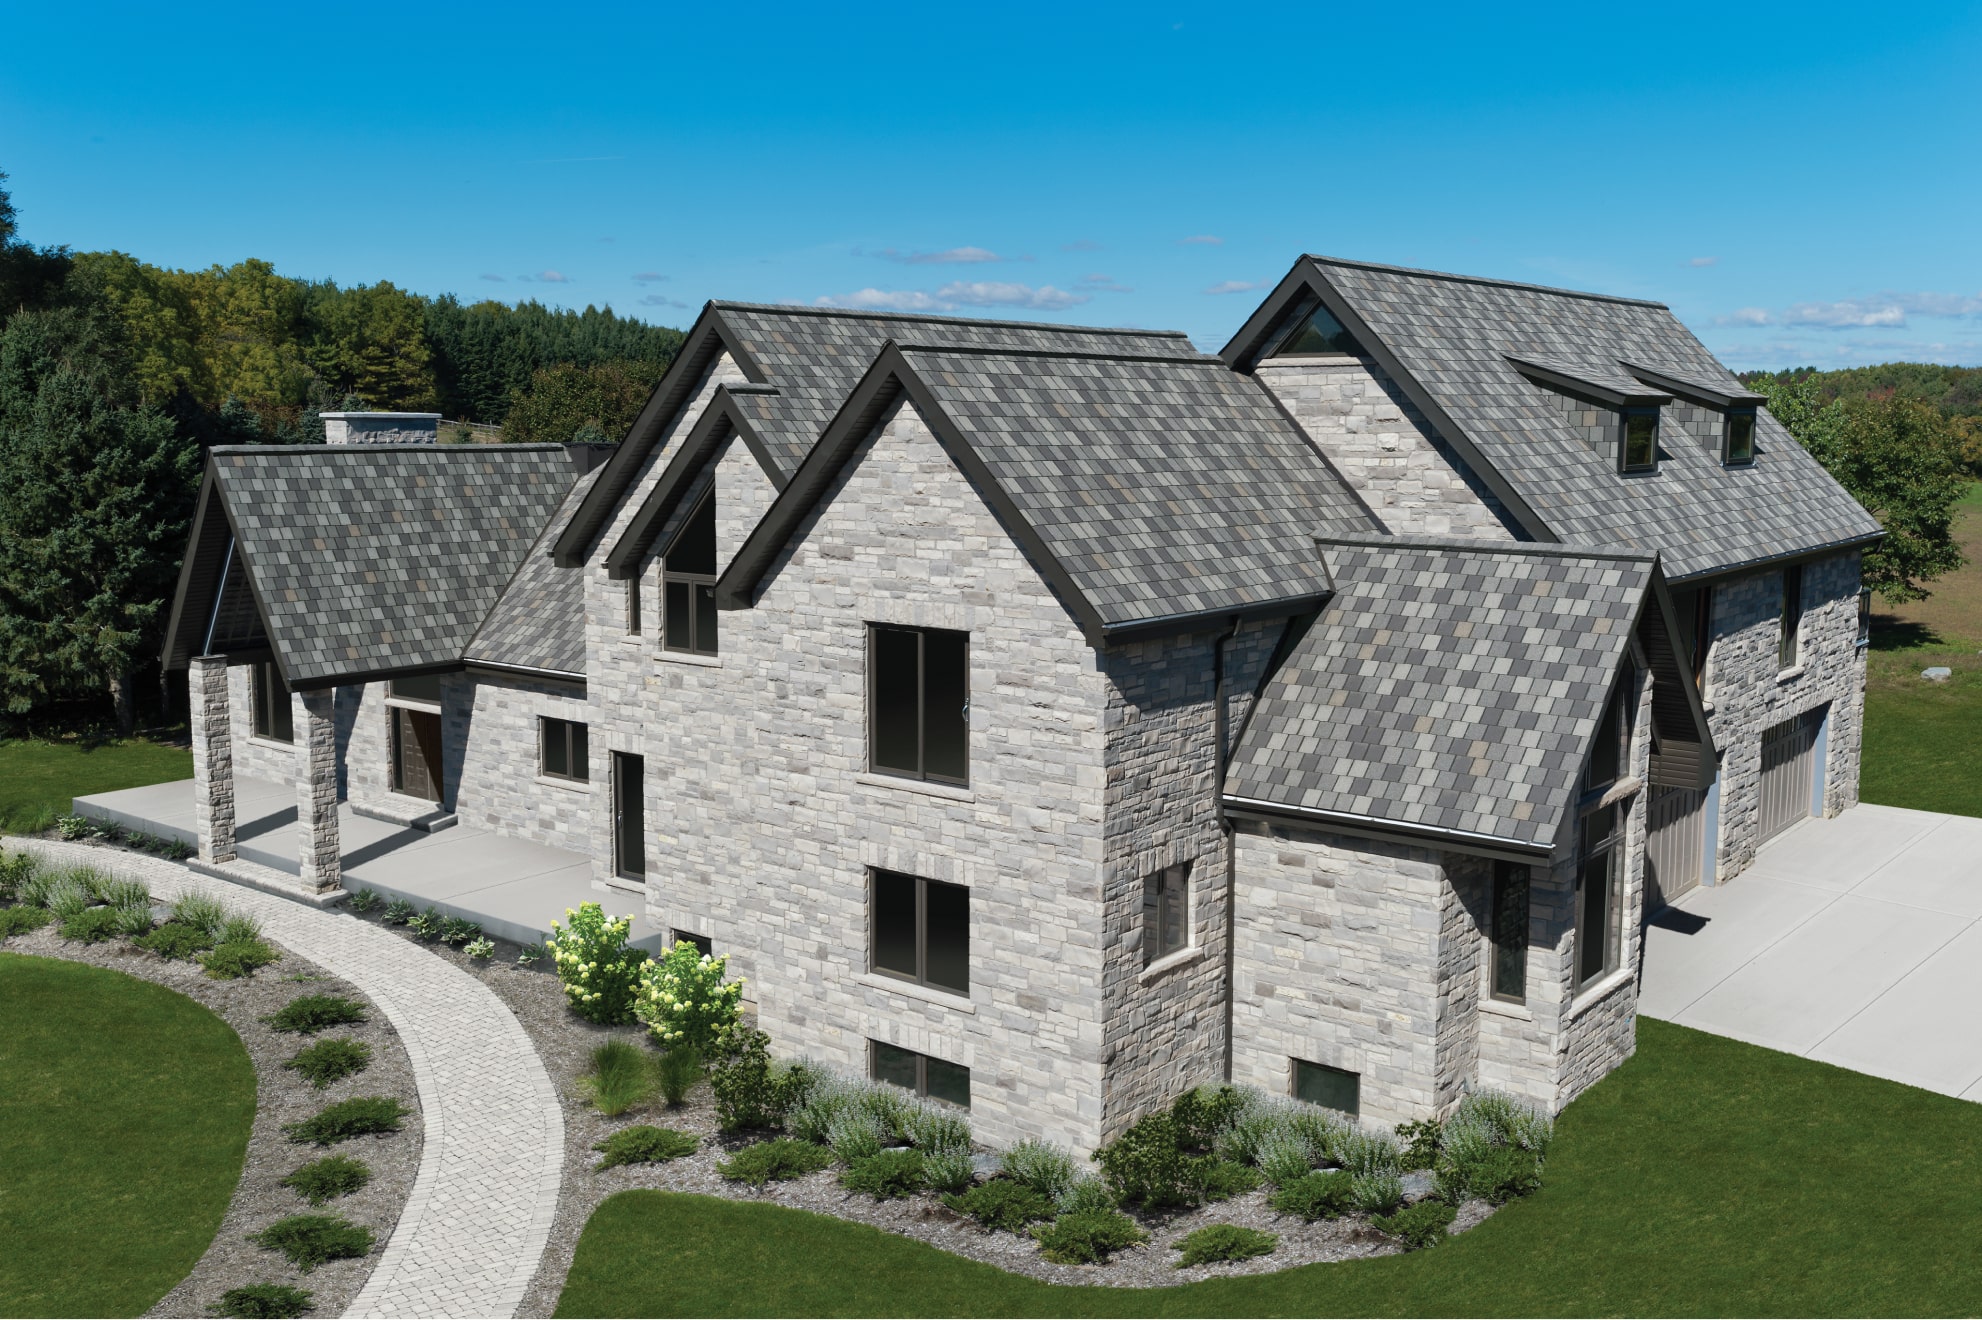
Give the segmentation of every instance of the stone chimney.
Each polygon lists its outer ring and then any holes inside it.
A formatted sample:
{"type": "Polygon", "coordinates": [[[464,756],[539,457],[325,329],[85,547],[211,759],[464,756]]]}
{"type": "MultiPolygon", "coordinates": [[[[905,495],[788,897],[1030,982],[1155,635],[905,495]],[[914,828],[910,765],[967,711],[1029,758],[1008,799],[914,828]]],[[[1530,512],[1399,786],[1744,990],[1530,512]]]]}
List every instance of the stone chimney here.
{"type": "Polygon", "coordinates": [[[437,413],[389,412],[325,412],[320,415],[325,427],[325,443],[335,445],[365,445],[436,444],[438,440],[438,425],[441,415],[437,413]]]}

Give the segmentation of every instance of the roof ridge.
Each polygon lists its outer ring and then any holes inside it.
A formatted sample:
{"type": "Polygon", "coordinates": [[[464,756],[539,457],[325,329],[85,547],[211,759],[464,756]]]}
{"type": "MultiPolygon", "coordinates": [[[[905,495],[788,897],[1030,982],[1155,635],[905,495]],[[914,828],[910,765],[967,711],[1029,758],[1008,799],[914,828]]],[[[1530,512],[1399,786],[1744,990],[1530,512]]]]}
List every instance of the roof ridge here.
{"type": "Polygon", "coordinates": [[[1517,289],[1579,299],[1656,308],[1670,312],[1670,306],[1658,301],[1603,294],[1524,282],[1326,256],[1322,254],[1306,253],[1305,259],[1316,263],[1461,283],[1517,289]]]}
{"type": "Polygon", "coordinates": [[[306,444],[287,445],[255,444],[214,446],[208,452],[217,455],[258,454],[273,453],[346,454],[426,452],[443,453],[530,453],[563,452],[566,446],[556,443],[442,444],[426,443],[386,444],[306,444]]]}
{"type": "Polygon", "coordinates": [[[964,325],[1013,327],[1085,334],[1176,338],[1189,342],[1188,333],[1178,330],[1153,330],[1122,327],[1104,327],[1004,319],[865,309],[822,307],[799,304],[765,304],[726,300],[711,300],[709,306],[716,308],[876,320],[901,320],[964,325]]]}
{"type": "Polygon", "coordinates": [[[1433,550],[1517,556],[1536,556],[1650,563],[1659,558],[1659,553],[1561,543],[1487,540],[1461,537],[1346,536],[1334,534],[1317,534],[1312,538],[1317,546],[1346,546],[1359,548],[1433,550]]]}
{"type": "Polygon", "coordinates": [[[1214,355],[1200,354],[1188,357],[1148,353],[1086,351],[1078,349],[1032,349],[927,343],[894,340],[895,347],[905,353],[950,353],[982,357],[1120,361],[1146,362],[1185,366],[1214,366],[1230,371],[1223,360],[1214,355]]]}

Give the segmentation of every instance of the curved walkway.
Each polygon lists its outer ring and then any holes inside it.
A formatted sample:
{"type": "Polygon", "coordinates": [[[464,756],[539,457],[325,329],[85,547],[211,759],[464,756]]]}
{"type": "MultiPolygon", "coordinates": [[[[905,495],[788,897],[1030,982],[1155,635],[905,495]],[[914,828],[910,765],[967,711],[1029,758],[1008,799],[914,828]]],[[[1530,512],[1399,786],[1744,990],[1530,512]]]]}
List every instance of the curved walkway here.
{"type": "Polygon", "coordinates": [[[421,1164],[411,1196],[369,1279],[347,1314],[358,1316],[512,1316],[549,1241],[562,1176],[563,1118],[551,1081],[524,1030],[501,1000],[477,980],[413,943],[352,917],[196,875],[174,862],[83,844],[8,838],[7,847],[33,850],[55,864],[83,863],[142,880],[163,900],[204,891],[257,918],[268,935],[360,987],[387,1014],[412,1060],[423,1110],[424,1140],[421,1164]]]}

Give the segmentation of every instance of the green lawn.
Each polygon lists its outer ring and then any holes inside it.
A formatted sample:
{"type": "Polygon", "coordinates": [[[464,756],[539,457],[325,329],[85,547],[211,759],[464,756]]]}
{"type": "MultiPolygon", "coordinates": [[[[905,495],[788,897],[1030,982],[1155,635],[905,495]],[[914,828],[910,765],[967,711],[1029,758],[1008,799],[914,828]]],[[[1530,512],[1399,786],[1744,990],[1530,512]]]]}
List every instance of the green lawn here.
{"type": "Polygon", "coordinates": [[[256,1076],[239,1038],[226,1023],[187,997],[120,973],[69,962],[0,953],[0,1247],[0,1316],[137,1316],[183,1278],[213,1239],[241,1173],[256,1102],[256,1076]]]}
{"type": "Polygon", "coordinates": [[[193,775],[190,749],[135,740],[95,742],[0,740],[0,828],[26,828],[44,806],[57,815],[68,814],[74,796],[189,778],[193,775]]]}
{"type": "Polygon", "coordinates": [[[1663,1023],[1640,1019],[1640,1053],[1563,1113],[1544,1191],[1431,1252],[1146,1291],[1045,1286],[871,1228],[777,1207],[658,1192],[623,1192],[601,1205],[584,1232],[557,1314],[573,1316],[984,1315],[1977,1315],[1982,1300],[1982,1106],[1663,1023]]]}

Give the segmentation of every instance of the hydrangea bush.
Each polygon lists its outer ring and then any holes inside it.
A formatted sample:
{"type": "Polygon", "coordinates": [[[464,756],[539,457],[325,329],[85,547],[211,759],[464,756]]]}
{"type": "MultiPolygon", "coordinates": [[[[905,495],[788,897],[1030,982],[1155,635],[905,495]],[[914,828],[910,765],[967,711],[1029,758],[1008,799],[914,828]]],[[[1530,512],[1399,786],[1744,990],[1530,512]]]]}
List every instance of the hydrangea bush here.
{"type": "Polygon", "coordinates": [[[547,942],[570,1007],[586,1020],[607,1025],[630,1023],[648,956],[642,951],[628,947],[631,918],[607,918],[598,902],[586,902],[566,912],[569,926],[553,922],[547,942]]]}
{"type": "Polygon", "coordinates": [[[670,1052],[684,1047],[705,1058],[712,1054],[719,1039],[739,1023],[742,981],[725,981],[726,957],[706,956],[690,943],[675,943],[660,959],[643,966],[633,1013],[648,1026],[661,1049],[670,1052]]]}

